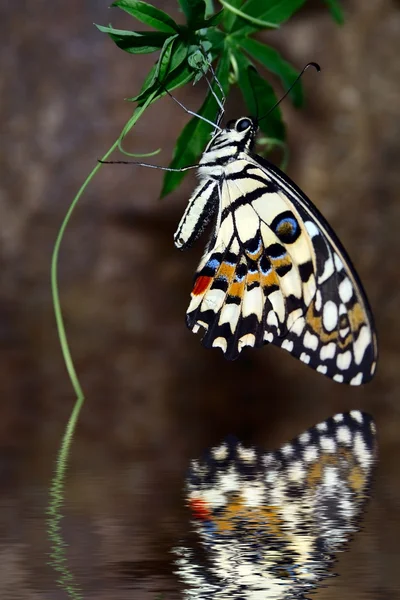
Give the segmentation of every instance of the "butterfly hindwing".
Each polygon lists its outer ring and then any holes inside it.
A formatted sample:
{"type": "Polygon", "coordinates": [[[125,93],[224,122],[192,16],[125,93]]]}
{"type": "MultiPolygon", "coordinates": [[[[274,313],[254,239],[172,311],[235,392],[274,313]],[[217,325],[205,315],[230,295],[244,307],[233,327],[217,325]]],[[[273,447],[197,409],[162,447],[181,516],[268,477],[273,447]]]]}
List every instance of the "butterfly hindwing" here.
{"type": "Polygon", "coordinates": [[[185,583],[187,597],[199,598],[272,598],[279,600],[286,598],[300,598],[327,576],[337,551],[342,550],[356,530],[368,495],[372,471],[376,456],[375,427],[371,418],[359,410],[343,414],[339,414],[310,429],[276,451],[264,453],[254,448],[246,448],[236,439],[227,439],[220,446],[212,448],[202,460],[192,461],[186,484],[186,499],[192,515],[192,525],[208,559],[204,564],[198,564],[191,548],[180,547],[179,574],[185,583]]]}
{"type": "MultiPolygon", "coordinates": [[[[195,332],[204,327],[203,344],[207,347],[220,347],[228,359],[235,359],[246,345],[258,347],[268,342],[278,345],[318,371],[338,381],[356,385],[367,382],[374,374],[377,355],[376,340],[371,313],[364,291],[342,245],[322,216],[301,191],[278,169],[237,142],[223,146],[224,156],[220,156],[221,143],[214,149],[212,140],[200,163],[200,171],[213,188],[213,210],[218,209],[214,231],[197,271],[187,314],[187,324],[195,332]]],[[[189,203],[185,214],[204,215],[210,220],[210,198],[199,188],[189,203]]],[[[181,240],[180,247],[187,246],[199,229],[198,221],[193,218],[192,231],[183,218],[176,235],[181,240]],[[185,226],[188,231],[181,237],[185,226]]],[[[230,130],[222,130],[229,140],[230,130]]]]}
{"type": "Polygon", "coordinates": [[[372,316],[365,293],[347,254],[337,237],[323,217],[299,189],[285,176],[271,164],[257,157],[256,161],[262,165],[281,188],[281,195],[286,196],[291,204],[291,210],[297,213],[306,230],[306,235],[312,246],[312,263],[302,263],[301,268],[307,309],[303,317],[297,320],[281,345],[315,369],[331,377],[337,381],[355,384],[365,383],[373,376],[376,364],[377,348],[372,316]]]}

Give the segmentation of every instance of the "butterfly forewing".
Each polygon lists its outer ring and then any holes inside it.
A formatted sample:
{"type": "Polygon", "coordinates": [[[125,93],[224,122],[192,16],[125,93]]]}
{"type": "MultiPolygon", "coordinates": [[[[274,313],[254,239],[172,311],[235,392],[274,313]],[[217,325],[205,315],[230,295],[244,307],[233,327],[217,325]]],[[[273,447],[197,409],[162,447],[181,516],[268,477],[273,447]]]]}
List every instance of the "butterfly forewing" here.
{"type": "Polygon", "coordinates": [[[209,185],[205,193],[203,182],[192,197],[175,237],[177,247],[186,247],[196,238],[218,209],[214,231],[197,271],[187,314],[187,324],[195,332],[204,327],[203,344],[208,347],[221,347],[227,359],[235,359],[245,346],[260,346],[266,343],[272,343],[286,349],[306,364],[337,381],[356,385],[367,382],[374,374],[377,356],[376,338],[370,309],[363,289],[342,245],[322,216],[301,191],[278,169],[249,150],[256,131],[254,125],[248,132],[222,130],[211,141],[200,163],[200,175],[209,185]]]}
{"type": "Polygon", "coordinates": [[[303,594],[315,587],[328,573],[337,551],[341,550],[356,530],[368,495],[372,470],[376,457],[375,428],[372,419],[358,410],[350,413],[339,414],[310,429],[276,451],[266,453],[254,448],[246,448],[237,439],[227,439],[220,446],[212,448],[202,460],[193,461],[186,481],[186,499],[192,515],[192,524],[208,560],[198,564],[191,548],[180,548],[179,574],[185,583],[186,597],[203,598],[256,598],[280,600],[291,598],[304,598],[303,594]]]}

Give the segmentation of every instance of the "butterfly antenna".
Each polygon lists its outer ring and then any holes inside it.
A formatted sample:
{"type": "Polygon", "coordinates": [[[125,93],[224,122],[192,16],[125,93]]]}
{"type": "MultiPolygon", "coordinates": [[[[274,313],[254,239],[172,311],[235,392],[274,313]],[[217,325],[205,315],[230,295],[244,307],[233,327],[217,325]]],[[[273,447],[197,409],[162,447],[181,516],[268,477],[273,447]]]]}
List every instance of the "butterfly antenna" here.
{"type": "Polygon", "coordinates": [[[163,88],[170,98],[176,102],[186,113],[199,119],[209,124],[216,129],[221,130],[221,129],[218,124],[217,124],[197,113],[193,111],[192,111],[186,107],[176,98],[172,95],[163,83],[159,80],[158,81],[159,83],[163,88]]]}
{"type": "Polygon", "coordinates": [[[97,163],[106,164],[114,164],[135,165],[155,169],[172,172],[184,172],[193,169],[198,169],[200,165],[192,165],[185,167],[181,168],[177,168],[165,167],[148,163],[143,163],[136,161],[124,161],[120,160],[116,161],[105,161],[98,159],[97,163]]]}
{"type": "Polygon", "coordinates": [[[219,109],[216,121],[216,126],[220,129],[219,125],[223,117],[225,110],[224,106],[225,100],[225,96],[221,101],[214,90],[212,84],[205,75],[204,77],[205,79],[209,88],[210,92],[216,101],[219,108],[219,109]]]}
{"type": "Polygon", "coordinates": [[[208,61],[209,68],[215,81],[221,93],[222,97],[222,106],[224,106],[226,101],[226,97],[224,91],[220,82],[217,77],[214,69],[211,63],[209,62],[208,61]]]}
{"type": "Polygon", "coordinates": [[[259,119],[258,118],[258,122],[266,117],[284,100],[294,87],[305,72],[310,66],[314,67],[317,72],[321,72],[321,68],[318,63],[312,62],[309,63],[305,65],[305,66],[296,78],[295,80],[282,97],[270,108],[266,114],[259,119]]]}
{"type": "Polygon", "coordinates": [[[254,86],[250,73],[254,73],[254,72],[258,73],[256,68],[255,67],[251,65],[251,67],[249,69],[249,79],[250,85],[252,89],[253,95],[255,101],[256,113],[256,118],[258,122],[258,118],[259,108],[257,94],[256,94],[254,86]]]}
{"type": "Polygon", "coordinates": [[[226,97],[224,91],[220,82],[218,79],[211,63],[208,63],[210,71],[211,71],[213,78],[217,85],[220,91],[222,96],[222,100],[219,99],[213,89],[207,78],[206,79],[210,89],[220,108],[217,118],[217,123],[219,126],[225,113],[225,109],[226,97]]]}
{"type": "MultiPolygon", "coordinates": [[[[217,85],[221,92],[223,97],[221,101],[216,94],[209,80],[205,77],[209,88],[220,109],[216,124],[206,118],[186,108],[178,99],[173,96],[162,82],[157,78],[159,84],[165,91],[185,112],[206,122],[216,129],[221,131],[221,127],[219,125],[225,111],[224,106],[226,99],[223,89],[210,63],[209,66],[217,85]]],[[[138,161],[108,161],[98,160],[99,163],[104,164],[128,164],[167,171],[174,172],[182,172],[193,169],[197,169],[200,165],[193,165],[181,168],[176,168],[164,167],[147,163],[143,163],[138,161]]]]}

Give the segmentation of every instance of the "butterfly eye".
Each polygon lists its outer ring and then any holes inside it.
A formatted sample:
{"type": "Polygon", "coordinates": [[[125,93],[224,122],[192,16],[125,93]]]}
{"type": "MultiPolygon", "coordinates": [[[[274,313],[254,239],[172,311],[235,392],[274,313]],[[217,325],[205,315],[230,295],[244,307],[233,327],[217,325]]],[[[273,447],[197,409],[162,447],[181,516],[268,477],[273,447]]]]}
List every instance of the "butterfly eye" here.
{"type": "Polygon", "coordinates": [[[240,119],[236,124],[236,131],[241,132],[242,132],[251,127],[252,123],[249,118],[242,118],[244,119],[240,119]]]}

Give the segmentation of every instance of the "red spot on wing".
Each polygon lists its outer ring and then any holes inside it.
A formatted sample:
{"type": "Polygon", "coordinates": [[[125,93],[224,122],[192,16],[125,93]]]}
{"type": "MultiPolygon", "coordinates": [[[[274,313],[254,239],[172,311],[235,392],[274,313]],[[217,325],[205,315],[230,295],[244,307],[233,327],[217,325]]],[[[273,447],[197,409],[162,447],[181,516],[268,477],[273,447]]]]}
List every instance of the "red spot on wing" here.
{"type": "Polygon", "coordinates": [[[204,276],[199,276],[196,280],[192,293],[194,295],[199,295],[205,292],[213,278],[212,277],[204,276]]]}
{"type": "Polygon", "coordinates": [[[204,520],[209,520],[212,516],[207,506],[206,502],[200,499],[189,500],[189,505],[192,511],[194,518],[204,520]]]}

